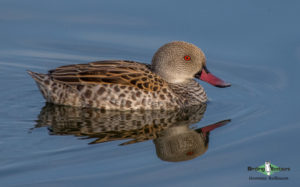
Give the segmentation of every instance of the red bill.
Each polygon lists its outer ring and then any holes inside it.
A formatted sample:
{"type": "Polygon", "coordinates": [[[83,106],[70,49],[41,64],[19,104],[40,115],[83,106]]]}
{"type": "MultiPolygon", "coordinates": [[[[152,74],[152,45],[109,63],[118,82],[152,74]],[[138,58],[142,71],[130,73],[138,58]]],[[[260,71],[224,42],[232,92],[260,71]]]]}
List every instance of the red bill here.
{"type": "Polygon", "coordinates": [[[208,70],[206,66],[203,66],[202,70],[198,72],[195,76],[195,78],[197,78],[208,83],[217,87],[218,87],[222,88],[231,86],[231,84],[227,83],[221,79],[215,76],[211,73],[208,70]]]}

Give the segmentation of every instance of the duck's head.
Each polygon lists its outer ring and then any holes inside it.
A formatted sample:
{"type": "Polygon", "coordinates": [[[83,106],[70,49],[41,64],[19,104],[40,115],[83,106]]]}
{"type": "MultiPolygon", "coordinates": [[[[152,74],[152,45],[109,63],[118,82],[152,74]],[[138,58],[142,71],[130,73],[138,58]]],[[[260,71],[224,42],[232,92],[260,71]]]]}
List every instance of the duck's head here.
{"type": "Polygon", "coordinates": [[[194,78],[197,78],[218,87],[227,87],[231,84],[226,83],[209,72],[206,66],[206,59],[204,54],[201,49],[194,45],[193,44],[181,41],[175,41],[166,44],[159,48],[153,57],[152,62],[152,67],[154,72],[160,76],[166,81],[170,83],[183,83],[194,78]]]}

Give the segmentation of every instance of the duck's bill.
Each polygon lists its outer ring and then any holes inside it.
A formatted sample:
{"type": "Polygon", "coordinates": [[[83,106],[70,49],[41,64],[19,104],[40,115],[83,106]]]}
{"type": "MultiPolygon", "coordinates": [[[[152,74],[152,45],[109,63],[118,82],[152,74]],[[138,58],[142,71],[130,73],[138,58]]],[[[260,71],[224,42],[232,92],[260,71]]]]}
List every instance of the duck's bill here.
{"type": "Polygon", "coordinates": [[[227,83],[221,79],[215,76],[211,73],[208,70],[206,66],[204,66],[200,72],[195,75],[195,77],[210,84],[215,86],[218,87],[222,88],[231,86],[231,84],[227,83]]]}

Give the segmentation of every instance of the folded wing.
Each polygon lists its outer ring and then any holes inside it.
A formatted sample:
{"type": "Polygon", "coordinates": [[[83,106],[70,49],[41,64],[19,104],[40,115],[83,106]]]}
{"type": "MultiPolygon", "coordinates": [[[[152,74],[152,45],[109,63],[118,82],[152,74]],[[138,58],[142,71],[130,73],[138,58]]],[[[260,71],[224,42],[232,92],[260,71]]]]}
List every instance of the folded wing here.
{"type": "Polygon", "coordinates": [[[54,81],[58,81],[63,83],[72,85],[85,84],[117,84],[135,87],[141,89],[151,91],[156,91],[160,89],[167,83],[157,75],[150,70],[150,65],[140,63],[131,61],[119,61],[113,60],[111,61],[101,61],[93,62],[86,64],[78,64],[63,66],[57,68],[49,71],[49,75],[51,76],[54,81]]]}

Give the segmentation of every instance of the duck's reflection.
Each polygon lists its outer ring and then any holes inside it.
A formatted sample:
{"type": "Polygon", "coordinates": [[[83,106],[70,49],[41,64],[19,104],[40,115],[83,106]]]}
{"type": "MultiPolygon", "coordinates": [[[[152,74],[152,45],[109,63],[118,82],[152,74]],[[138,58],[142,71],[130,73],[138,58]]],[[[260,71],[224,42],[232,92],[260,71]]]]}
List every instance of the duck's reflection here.
{"type": "Polygon", "coordinates": [[[217,123],[196,129],[191,129],[190,125],[194,124],[201,120],[206,109],[206,104],[178,110],[176,111],[106,111],[95,109],[84,109],[65,106],[61,106],[50,104],[46,104],[43,108],[38,117],[37,123],[35,127],[48,127],[50,134],[59,135],[71,135],[80,136],[86,138],[96,138],[90,144],[100,143],[117,140],[128,140],[119,145],[125,145],[154,139],[157,156],[161,159],[167,161],[180,161],[189,160],[201,155],[206,152],[209,141],[209,133],[214,129],[224,125],[231,120],[224,120],[217,123]]]}

